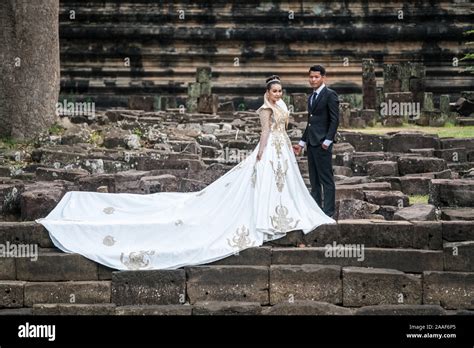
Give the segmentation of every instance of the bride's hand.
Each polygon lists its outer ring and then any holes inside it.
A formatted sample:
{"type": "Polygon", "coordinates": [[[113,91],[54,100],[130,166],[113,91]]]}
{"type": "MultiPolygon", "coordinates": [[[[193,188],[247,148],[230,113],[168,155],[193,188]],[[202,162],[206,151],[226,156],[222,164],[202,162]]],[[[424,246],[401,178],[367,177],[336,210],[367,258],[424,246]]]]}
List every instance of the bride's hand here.
{"type": "Polygon", "coordinates": [[[295,154],[296,155],[300,155],[302,148],[299,144],[296,144],[292,146],[293,150],[295,154]]]}
{"type": "Polygon", "coordinates": [[[258,153],[256,159],[258,161],[260,161],[262,156],[262,154],[260,153],[258,153]]]}

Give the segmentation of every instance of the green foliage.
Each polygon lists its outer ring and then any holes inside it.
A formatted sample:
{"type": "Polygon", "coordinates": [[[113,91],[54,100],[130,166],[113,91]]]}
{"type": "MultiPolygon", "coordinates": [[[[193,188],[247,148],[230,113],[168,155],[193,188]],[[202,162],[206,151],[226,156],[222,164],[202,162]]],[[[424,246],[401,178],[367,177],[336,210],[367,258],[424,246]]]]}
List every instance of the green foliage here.
{"type": "Polygon", "coordinates": [[[48,129],[48,133],[51,135],[60,135],[64,133],[65,129],[65,128],[60,125],[56,123],[55,123],[48,129]]]}
{"type": "Polygon", "coordinates": [[[141,129],[139,128],[134,128],[132,133],[140,137],[141,138],[143,137],[143,133],[141,129]]]}
{"type": "MultiPolygon", "coordinates": [[[[464,57],[459,60],[463,61],[473,61],[474,59],[474,53],[472,52],[467,52],[464,57]]],[[[469,72],[472,74],[474,74],[474,67],[473,65],[469,65],[463,70],[469,72]]],[[[464,36],[473,36],[474,34],[474,30],[469,30],[465,32],[464,31],[464,36]]],[[[471,41],[466,43],[466,46],[471,47],[473,46],[474,42],[471,41]]]]}
{"type": "Polygon", "coordinates": [[[340,96],[341,102],[349,103],[352,109],[353,108],[362,109],[362,94],[341,94],[340,96]]]}
{"type": "Polygon", "coordinates": [[[18,144],[18,142],[12,138],[10,137],[1,137],[0,140],[0,148],[6,148],[10,149],[15,148],[18,144]]]}
{"type": "Polygon", "coordinates": [[[455,123],[455,121],[451,119],[448,119],[446,122],[444,127],[449,128],[458,127],[455,123]]]}
{"type": "Polygon", "coordinates": [[[96,146],[101,146],[103,145],[103,141],[102,132],[99,130],[96,130],[92,131],[89,140],[88,138],[88,143],[89,143],[96,146]]]}
{"type": "Polygon", "coordinates": [[[409,203],[410,205],[417,204],[428,204],[429,196],[430,195],[413,195],[409,196],[409,203]]]}

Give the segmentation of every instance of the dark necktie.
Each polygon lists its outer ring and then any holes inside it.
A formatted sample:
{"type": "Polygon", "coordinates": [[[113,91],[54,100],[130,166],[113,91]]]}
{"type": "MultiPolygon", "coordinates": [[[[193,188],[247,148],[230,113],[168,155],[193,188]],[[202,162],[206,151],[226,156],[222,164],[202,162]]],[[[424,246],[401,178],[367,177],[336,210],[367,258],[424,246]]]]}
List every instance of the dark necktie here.
{"type": "Polygon", "coordinates": [[[315,90],[315,93],[314,91],[311,97],[310,106],[313,107],[318,95],[318,94],[315,90]]]}

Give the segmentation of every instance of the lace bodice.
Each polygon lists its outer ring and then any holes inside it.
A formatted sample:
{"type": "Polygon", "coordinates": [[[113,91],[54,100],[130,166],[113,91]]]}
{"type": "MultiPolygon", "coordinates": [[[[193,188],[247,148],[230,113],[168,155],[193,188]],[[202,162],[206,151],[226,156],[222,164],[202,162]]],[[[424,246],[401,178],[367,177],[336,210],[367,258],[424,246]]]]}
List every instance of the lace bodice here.
{"type": "Polygon", "coordinates": [[[280,108],[276,108],[276,112],[275,112],[274,108],[270,118],[271,119],[271,123],[270,127],[272,132],[285,132],[286,134],[286,129],[288,122],[289,116],[289,112],[287,111],[281,110],[280,108]]]}
{"type": "Polygon", "coordinates": [[[276,105],[270,103],[265,95],[265,102],[263,106],[257,110],[260,117],[261,125],[262,128],[260,140],[259,153],[263,154],[271,132],[275,136],[282,137],[291,149],[291,142],[286,132],[286,128],[288,124],[289,117],[289,113],[285,106],[283,102],[276,105]]]}

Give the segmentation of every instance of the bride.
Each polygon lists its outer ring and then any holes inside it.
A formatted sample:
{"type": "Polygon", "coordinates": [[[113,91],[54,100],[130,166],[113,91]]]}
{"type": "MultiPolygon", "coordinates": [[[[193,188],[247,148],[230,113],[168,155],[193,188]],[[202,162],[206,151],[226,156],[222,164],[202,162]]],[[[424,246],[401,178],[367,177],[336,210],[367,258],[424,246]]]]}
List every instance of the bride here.
{"type": "Polygon", "coordinates": [[[224,175],[199,192],[166,192],[144,195],[137,194],[85,192],[68,192],[48,216],[36,221],[46,227],[55,246],[67,253],[78,253],[92,260],[112,268],[121,270],[166,269],[175,269],[183,266],[205,264],[237,253],[247,248],[261,246],[263,242],[280,238],[290,231],[301,230],[306,234],[322,224],[335,223],[333,219],[325,215],[310,194],[303,181],[286,129],[289,113],[285,103],[281,100],[282,86],[278,76],[274,75],[266,80],[266,91],[263,104],[257,111],[260,117],[262,129],[259,143],[249,156],[224,175]]]}

